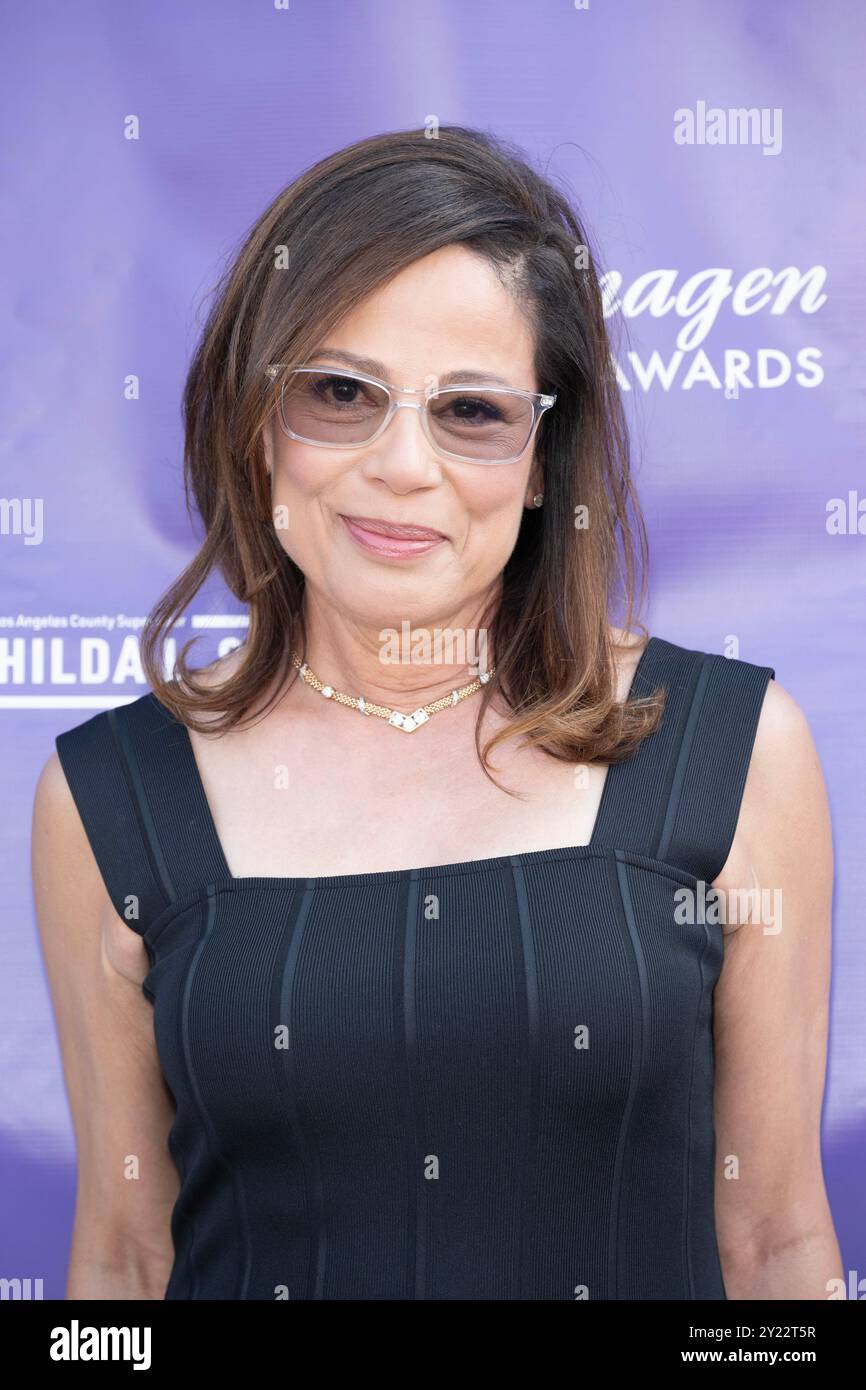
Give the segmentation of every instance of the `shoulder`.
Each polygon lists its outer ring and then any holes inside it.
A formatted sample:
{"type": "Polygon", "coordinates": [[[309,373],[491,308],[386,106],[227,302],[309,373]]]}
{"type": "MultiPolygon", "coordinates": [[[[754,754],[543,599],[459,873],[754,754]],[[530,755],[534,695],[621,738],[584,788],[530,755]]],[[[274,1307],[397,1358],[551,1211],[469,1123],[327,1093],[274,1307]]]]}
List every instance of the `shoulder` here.
{"type": "Polygon", "coordinates": [[[811,760],[815,753],[815,746],[806,714],[791,694],[774,677],[768,684],[757,729],[753,759],[756,766],[763,763],[770,767],[776,767],[789,755],[795,764],[811,760]]]}
{"type": "Polygon", "coordinates": [[[718,673],[729,672],[731,681],[749,681],[754,673],[767,673],[774,678],[775,670],[769,662],[752,661],[718,652],[713,652],[700,647],[687,646],[656,634],[649,637],[658,666],[666,665],[673,670],[678,668],[699,670],[703,667],[708,668],[708,673],[718,673]]]}
{"type": "MultiPolygon", "coordinates": [[[[55,881],[62,882],[72,902],[77,901],[75,890],[86,882],[91,886],[100,884],[100,876],[91,849],[87,805],[83,800],[77,762],[72,765],[63,761],[55,748],[42,766],[34,791],[32,811],[32,867],[36,882],[49,885],[55,881]]],[[[100,795],[98,767],[92,781],[94,800],[100,795]]]]}
{"type": "Polygon", "coordinates": [[[759,716],[741,804],[736,835],[722,877],[746,880],[756,873],[761,880],[801,874],[829,877],[832,855],[830,814],[824,775],[807,716],[792,695],[775,679],[769,680],[759,716]]]}
{"type": "Polygon", "coordinates": [[[68,830],[74,827],[78,819],[77,811],[59,755],[55,748],[50,754],[42,767],[36,784],[33,801],[34,835],[43,835],[47,832],[68,830]]]}
{"type": "Polygon", "coordinates": [[[114,917],[109,897],[94,855],[77,800],[56,749],[47,758],[38,776],[33,799],[31,834],[31,869],[37,920],[44,947],[56,941],[56,949],[64,954],[75,950],[88,936],[96,919],[114,917]]]}
{"type": "MultiPolygon", "coordinates": [[[[165,714],[149,692],[95,713],[55,736],[55,749],[42,768],[35,791],[33,813],[33,867],[37,882],[48,892],[65,893],[68,902],[88,901],[92,906],[106,894],[118,915],[124,910],[131,892],[140,900],[150,915],[158,911],[164,896],[159,868],[150,851],[145,780],[153,782],[156,753],[163,746],[158,734],[167,727],[165,714]]],[[[165,781],[156,765],[157,784],[165,781]]]]}
{"type": "Polygon", "coordinates": [[[152,733],[164,716],[151,692],[146,693],[97,711],[56,735],[54,740],[57,766],[52,755],[43,771],[48,781],[55,781],[60,771],[81,811],[83,801],[98,806],[100,796],[109,798],[122,792],[129,749],[152,733]]]}
{"type": "Polygon", "coordinates": [[[820,765],[806,714],[788,690],[776,680],[774,666],[683,646],[660,637],[654,637],[655,670],[689,678],[695,693],[703,676],[707,692],[704,697],[712,730],[716,731],[721,720],[729,734],[737,730],[748,754],[746,787],[749,803],[758,806],[770,796],[807,790],[820,774],[820,765]]]}
{"type": "Polygon", "coordinates": [[[753,810],[757,819],[786,806],[786,821],[814,827],[817,819],[822,819],[826,793],[820,760],[807,716],[795,699],[777,680],[773,679],[768,684],[758,723],[744,799],[753,810]]]}
{"type": "Polygon", "coordinates": [[[54,736],[54,747],[40,770],[33,797],[32,845],[34,868],[40,882],[48,883],[58,874],[67,887],[84,879],[96,883],[94,852],[98,855],[111,826],[126,824],[127,785],[123,749],[124,741],[157,712],[148,692],[123,704],[96,711],[54,736]]]}
{"type": "Polygon", "coordinates": [[[153,694],[148,690],[139,695],[130,695],[126,698],[122,698],[118,704],[95,711],[55,736],[55,748],[60,752],[62,761],[65,748],[88,743],[95,744],[103,737],[110,734],[118,719],[137,721],[144,717],[153,707],[153,694]]]}

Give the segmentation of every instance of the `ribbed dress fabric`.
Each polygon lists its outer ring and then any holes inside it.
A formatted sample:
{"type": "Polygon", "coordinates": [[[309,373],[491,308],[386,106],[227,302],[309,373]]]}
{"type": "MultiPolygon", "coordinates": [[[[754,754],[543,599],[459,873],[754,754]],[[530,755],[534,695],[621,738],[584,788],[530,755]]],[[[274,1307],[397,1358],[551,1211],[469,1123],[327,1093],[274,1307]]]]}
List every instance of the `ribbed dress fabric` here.
{"type": "Polygon", "coordinates": [[[169,1300],[724,1300],[714,1217],[713,992],[723,961],[722,927],[711,922],[679,925],[676,893],[711,885],[730,853],[763,697],[774,669],[682,647],[653,636],[640,658],[631,693],[668,689],[663,722],[628,761],[610,766],[590,843],[428,867],[317,877],[232,877],[219,841],[186,729],[150,692],[57,735],[56,748],[105,885],[118,914],[143,938],[151,968],[141,988],[153,1007],[155,1045],[177,1111],[168,1144],[181,1181],[170,1225],[176,1255],[165,1295],[169,1300]]]}

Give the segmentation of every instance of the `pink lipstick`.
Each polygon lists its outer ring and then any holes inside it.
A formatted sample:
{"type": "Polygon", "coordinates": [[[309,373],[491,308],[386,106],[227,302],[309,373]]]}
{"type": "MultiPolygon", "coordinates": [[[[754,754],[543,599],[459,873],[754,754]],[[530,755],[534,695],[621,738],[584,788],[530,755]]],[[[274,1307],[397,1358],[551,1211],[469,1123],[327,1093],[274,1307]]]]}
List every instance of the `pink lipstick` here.
{"type": "Polygon", "coordinates": [[[380,556],[394,558],[406,558],[427,553],[443,542],[446,538],[443,533],[429,528],[406,524],[392,523],[373,518],[340,515],[350,535],[363,549],[380,556]]]}

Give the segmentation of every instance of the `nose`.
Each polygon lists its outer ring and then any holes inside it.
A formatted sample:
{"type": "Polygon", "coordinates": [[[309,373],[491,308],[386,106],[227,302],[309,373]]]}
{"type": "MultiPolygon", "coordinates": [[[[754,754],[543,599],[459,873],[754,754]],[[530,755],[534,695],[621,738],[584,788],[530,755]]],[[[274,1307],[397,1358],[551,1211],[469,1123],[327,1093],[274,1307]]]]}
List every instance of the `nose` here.
{"type": "Polygon", "coordinates": [[[436,485],[442,478],[441,461],[425,433],[418,403],[400,401],[392,419],[384,432],[367,451],[365,466],[371,476],[378,476],[395,491],[407,491],[417,487],[436,485]]]}

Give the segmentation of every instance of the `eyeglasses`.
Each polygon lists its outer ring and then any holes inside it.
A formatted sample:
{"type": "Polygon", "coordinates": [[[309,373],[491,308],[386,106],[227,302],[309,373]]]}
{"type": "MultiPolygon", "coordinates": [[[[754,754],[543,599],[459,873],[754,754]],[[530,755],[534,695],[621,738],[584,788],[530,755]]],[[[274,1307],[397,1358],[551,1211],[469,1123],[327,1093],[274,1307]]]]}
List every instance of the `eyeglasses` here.
{"type": "MultiPolygon", "coordinates": [[[[362,373],[321,366],[301,366],[288,373],[280,389],[278,412],[282,429],[290,439],[329,448],[354,448],[369,445],[385,431],[399,408],[418,409],[426,437],[435,450],[446,458],[479,464],[497,465],[515,462],[525,452],[544,412],[553,406],[557,396],[494,386],[453,385],[440,389],[420,389],[395,386],[362,373]],[[425,397],[418,401],[400,399],[401,394],[425,397]]],[[[269,364],[265,374],[274,380],[285,368],[285,364],[269,364]]]]}

